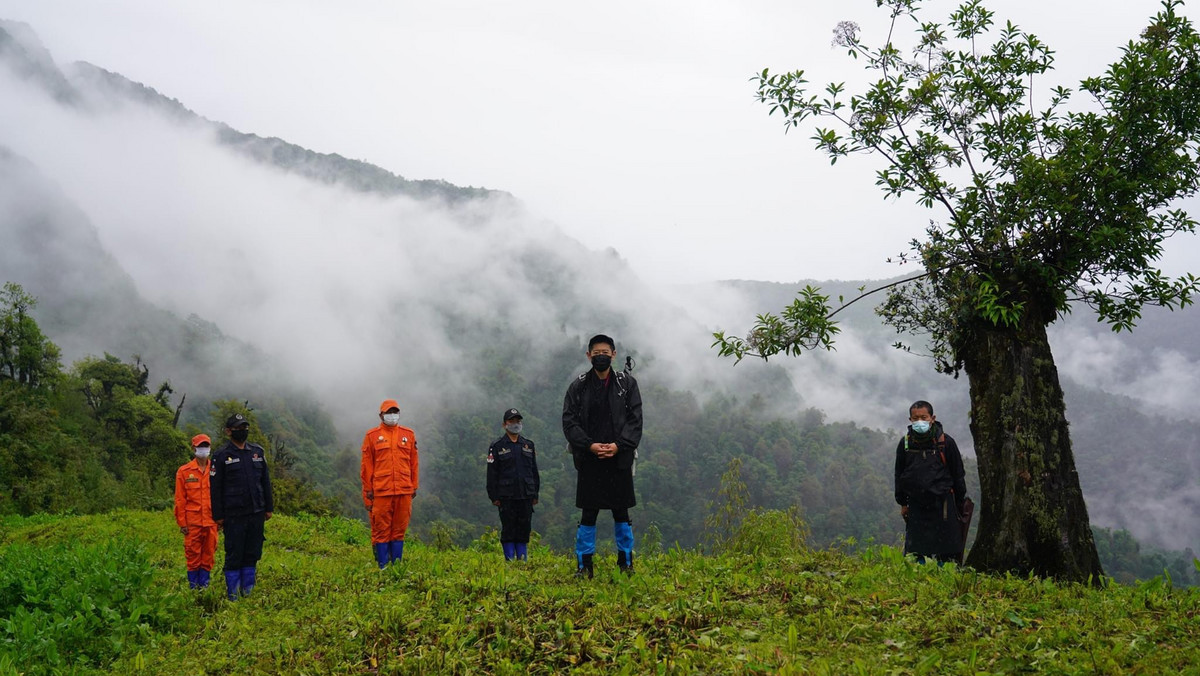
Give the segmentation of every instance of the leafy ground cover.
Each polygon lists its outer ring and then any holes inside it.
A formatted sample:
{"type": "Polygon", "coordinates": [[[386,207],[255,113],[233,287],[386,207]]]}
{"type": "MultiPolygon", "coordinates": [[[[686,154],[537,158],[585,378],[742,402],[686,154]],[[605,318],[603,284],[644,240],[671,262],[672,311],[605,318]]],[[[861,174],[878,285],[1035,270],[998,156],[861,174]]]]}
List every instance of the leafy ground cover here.
{"type": "Polygon", "coordinates": [[[463,549],[443,549],[411,542],[402,565],[382,572],[373,567],[364,525],[340,518],[276,517],[268,523],[268,540],[255,597],[229,604],[215,587],[199,594],[186,589],[181,541],[168,512],[125,512],[103,515],[0,519],[0,673],[242,674],[589,673],[1197,673],[1200,656],[1200,590],[1176,588],[1164,577],[1132,587],[1106,582],[1094,587],[990,575],[914,563],[887,546],[855,554],[794,548],[787,518],[750,519],[736,546],[715,557],[678,549],[642,555],[632,578],[617,574],[614,555],[602,556],[593,581],[574,580],[570,556],[535,545],[526,564],[505,564],[492,534],[463,549]]]}

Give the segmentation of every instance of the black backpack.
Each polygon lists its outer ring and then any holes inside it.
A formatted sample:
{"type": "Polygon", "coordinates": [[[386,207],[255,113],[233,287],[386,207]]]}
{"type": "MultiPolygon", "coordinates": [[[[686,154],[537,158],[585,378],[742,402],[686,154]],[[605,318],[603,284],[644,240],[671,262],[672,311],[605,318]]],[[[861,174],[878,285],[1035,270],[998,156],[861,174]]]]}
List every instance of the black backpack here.
{"type": "Polygon", "coordinates": [[[904,439],[906,458],[906,464],[899,477],[898,486],[899,490],[908,495],[910,503],[925,506],[936,504],[937,499],[951,492],[953,488],[953,480],[946,465],[945,456],[945,434],[938,434],[933,448],[916,449],[910,448],[908,434],[904,439]]]}

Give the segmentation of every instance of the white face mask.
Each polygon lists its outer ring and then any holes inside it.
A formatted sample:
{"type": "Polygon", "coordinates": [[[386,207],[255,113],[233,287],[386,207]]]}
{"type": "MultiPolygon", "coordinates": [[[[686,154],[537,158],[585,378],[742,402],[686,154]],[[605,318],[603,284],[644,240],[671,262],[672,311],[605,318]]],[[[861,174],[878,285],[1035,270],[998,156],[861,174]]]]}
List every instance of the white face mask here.
{"type": "Polygon", "coordinates": [[[196,458],[201,459],[207,459],[210,454],[210,447],[195,447],[194,452],[196,458]]]}
{"type": "Polygon", "coordinates": [[[383,414],[383,423],[390,426],[395,426],[398,424],[400,417],[399,413],[387,413],[383,414]]]}

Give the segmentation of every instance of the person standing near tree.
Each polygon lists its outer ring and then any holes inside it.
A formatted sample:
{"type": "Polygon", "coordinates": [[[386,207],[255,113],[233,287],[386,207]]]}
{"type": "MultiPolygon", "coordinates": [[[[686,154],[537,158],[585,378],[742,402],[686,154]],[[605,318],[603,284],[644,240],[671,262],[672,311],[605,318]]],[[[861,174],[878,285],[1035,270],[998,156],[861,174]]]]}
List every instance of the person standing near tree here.
{"type": "Polygon", "coordinates": [[[629,509],[636,505],[633,477],[633,467],[642,433],[642,402],[637,382],[630,374],[613,370],[611,366],[617,355],[614,339],[602,334],[590,338],[586,355],[593,367],[570,383],[564,399],[562,425],[577,471],[576,506],[582,510],[575,543],[577,577],[593,577],[596,524],[600,510],[612,510],[619,569],[627,574],[632,572],[634,539],[629,509]]]}
{"type": "Polygon", "coordinates": [[[947,561],[959,560],[964,547],[960,517],[967,497],[963,464],[960,452],[953,438],[944,433],[941,423],[936,421],[931,403],[919,399],[910,406],[909,426],[906,434],[897,446],[895,466],[895,500],[901,507],[900,512],[906,523],[905,554],[915,554],[922,563],[926,557],[933,557],[941,564],[947,561]]]}
{"type": "Polygon", "coordinates": [[[506,561],[527,560],[527,547],[530,537],[533,508],[538,502],[540,483],[534,441],[520,435],[523,429],[522,416],[517,409],[511,408],[504,413],[502,423],[505,433],[489,446],[487,458],[487,490],[489,499],[499,510],[501,525],[500,539],[506,561]]]}
{"type": "Polygon", "coordinates": [[[412,502],[419,487],[419,463],[416,437],[413,430],[399,425],[400,411],[397,401],[389,399],[381,403],[378,414],[382,424],[366,432],[361,448],[361,479],[364,505],[369,514],[374,557],[381,570],[392,562],[400,562],[403,556],[404,540],[411,516],[412,502]]]}
{"type": "Polygon", "coordinates": [[[255,586],[257,562],[261,559],[265,534],[265,521],[270,519],[274,510],[273,493],[263,446],[249,442],[249,420],[239,412],[226,419],[225,432],[229,439],[212,457],[210,476],[211,504],[213,519],[225,532],[225,565],[224,572],[228,600],[235,601],[240,596],[249,596],[255,586]]]}
{"type": "Polygon", "coordinates": [[[205,433],[192,437],[191,444],[194,458],[177,469],[175,478],[174,515],[183,536],[189,587],[195,589],[203,589],[208,586],[217,542],[217,524],[212,517],[209,472],[209,459],[211,448],[211,439],[205,433]]]}

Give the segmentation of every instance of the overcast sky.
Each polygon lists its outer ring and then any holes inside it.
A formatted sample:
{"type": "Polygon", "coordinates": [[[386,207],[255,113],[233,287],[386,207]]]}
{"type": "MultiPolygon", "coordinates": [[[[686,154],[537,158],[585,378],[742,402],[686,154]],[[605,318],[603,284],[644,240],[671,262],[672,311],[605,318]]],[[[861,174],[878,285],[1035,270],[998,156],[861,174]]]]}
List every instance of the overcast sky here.
{"type": "MultiPolygon", "coordinates": [[[[829,43],[837,21],[856,20],[869,40],[886,29],[886,17],[871,0],[828,2],[768,0],[574,3],[557,1],[516,2],[266,1],[258,0],[0,0],[0,17],[30,23],[59,63],[82,59],[149,85],[205,116],[250,133],[279,137],[315,150],[369,161],[409,178],[433,178],[508,191],[591,248],[615,247],[643,278],[660,283],[736,278],[770,280],[883,278],[906,272],[886,262],[939,213],[885,200],[873,184],[877,161],[866,159],[832,166],[812,148],[808,130],[784,135],[781,121],[753,99],[751,77],[756,71],[804,68],[815,83],[861,77],[860,67],[829,43]]],[[[1137,35],[1160,4],[1151,0],[993,0],[987,5],[1046,40],[1058,53],[1058,73],[1044,84],[1074,84],[1119,57],[1119,47],[1137,35]]],[[[1191,236],[1171,243],[1165,266],[1171,274],[1200,268],[1200,244],[1191,236]]],[[[930,2],[928,18],[943,19],[950,2],[930,2]]]]}

